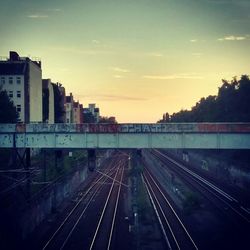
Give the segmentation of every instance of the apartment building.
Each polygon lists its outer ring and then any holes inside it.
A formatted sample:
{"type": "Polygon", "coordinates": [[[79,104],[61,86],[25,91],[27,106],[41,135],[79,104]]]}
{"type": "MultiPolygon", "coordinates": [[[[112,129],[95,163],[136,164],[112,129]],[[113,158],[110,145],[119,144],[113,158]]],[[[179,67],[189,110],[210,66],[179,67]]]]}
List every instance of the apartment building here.
{"type": "Polygon", "coordinates": [[[55,112],[54,108],[55,106],[54,93],[54,89],[50,79],[42,79],[43,100],[43,122],[46,122],[51,124],[55,123],[55,112]]]}
{"type": "Polygon", "coordinates": [[[19,121],[27,123],[32,122],[42,122],[42,77],[41,60],[33,60],[28,57],[20,57],[17,52],[10,51],[9,58],[4,58],[0,60],[0,85],[2,89],[6,91],[16,108],[19,114],[19,121]]]}
{"type": "Polygon", "coordinates": [[[73,123],[74,118],[73,113],[74,102],[72,93],[70,93],[70,95],[65,97],[65,115],[66,121],[64,122],[69,123],[73,123]]]}

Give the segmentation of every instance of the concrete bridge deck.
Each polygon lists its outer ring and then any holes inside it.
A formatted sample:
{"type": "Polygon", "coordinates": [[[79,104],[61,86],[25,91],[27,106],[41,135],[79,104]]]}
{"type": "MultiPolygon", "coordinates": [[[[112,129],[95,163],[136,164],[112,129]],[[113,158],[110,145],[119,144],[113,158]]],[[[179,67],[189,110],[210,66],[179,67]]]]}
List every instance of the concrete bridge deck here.
{"type": "Polygon", "coordinates": [[[125,148],[180,148],[221,149],[250,149],[250,123],[177,123],[143,124],[53,124],[34,123],[30,124],[0,124],[0,148],[58,148],[106,148],[116,148],[120,149],[125,148]]]}

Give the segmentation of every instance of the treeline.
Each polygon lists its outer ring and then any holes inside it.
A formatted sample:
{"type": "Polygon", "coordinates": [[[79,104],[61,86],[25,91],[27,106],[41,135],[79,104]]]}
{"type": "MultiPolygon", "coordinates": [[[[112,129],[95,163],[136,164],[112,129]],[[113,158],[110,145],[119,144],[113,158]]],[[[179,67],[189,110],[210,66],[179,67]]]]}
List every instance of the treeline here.
{"type": "Polygon", "coordinates": [[[18,120],[18,116],[19,118],[18,112],[17,112],[15,107],[12,101],[10,101],[9,97],[6,91],[0,88],[0,123],[16,123],[18,120]]]}
{"type": "Polygon", "coordinates": [[[99,122],[100,123],[107,123],[112,124],[110,123],[117,124],[117,122],[115,118],[115,117],[101,116],[100,115],[99,122]]]}
{"type": "Polygon", "coordinates": [[[222,85],[223,86],[219,87],[218,94],[213,96],[211,95],[205,98],[201,98],[191,110],[182,110],[178,112],[171,115],[167,113],[163,114],[163,119],[158,122],[250,122],[250,80],[248,75],[242,75],[239,81],[236,77],[230,81],[222,80],[222,85]]]}

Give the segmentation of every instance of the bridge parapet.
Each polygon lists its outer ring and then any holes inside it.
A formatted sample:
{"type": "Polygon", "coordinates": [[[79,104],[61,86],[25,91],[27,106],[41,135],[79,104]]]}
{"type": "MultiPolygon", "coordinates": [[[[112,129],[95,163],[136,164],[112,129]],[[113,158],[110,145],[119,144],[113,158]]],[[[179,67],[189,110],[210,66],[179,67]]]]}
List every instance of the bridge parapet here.
{"type": "Polygon", "coordinates": [[[212,149],[250,149],[250,123],[177,123],[143,124],[47,124],[39,123],[37,124],[0,124],[0,148],[79,148],[83,148],[87,149],[92,148],[126,148],[186,148],[193,149],[197,148],[212,149]]]}
{"type": "Polygon", "coordinates": [[[60,123],[56,124],[39,123],[35,123],[25,124],[19,123],[21,124],[0,124],[0,133],[63,133],[67,132],[68,133],[250,133],[250,123],[174,123],[140,124],[139,123],[135,124],[127,123],[129,124],[64,124],[60,123]]]}

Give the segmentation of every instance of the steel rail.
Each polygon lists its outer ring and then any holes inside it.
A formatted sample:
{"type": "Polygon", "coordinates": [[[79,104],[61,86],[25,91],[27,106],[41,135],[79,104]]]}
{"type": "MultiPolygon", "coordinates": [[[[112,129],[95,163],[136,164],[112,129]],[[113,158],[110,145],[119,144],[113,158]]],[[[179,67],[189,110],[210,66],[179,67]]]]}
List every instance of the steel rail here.
{"type": "Polygon", "coordinates": [[[165,201],[179,223],[192,244],[196,250],[198,250],[198,248],[188,231],[184,225],[180,218],[177,214],[173,207],[170,203],[165,194],[164,194],[159,186],[154,179],[154,178],[150,172],[146,169],[147,173],[154,184],[159,192],[162,196],[165,201]]]}
{"type": "Polygon", "coordinates": [[[107,249],[109,250],[110,248],[113,234],[115,222],[117,211],[120,195],[120,194],[122,183],[124,171],[124,165],[122,169],[121,179],[119,185],[119,187],[116,201],[115,205],[115,209],[114,211],[112,223],[110,233],[108,244],[108,245],[107,249]]]}
{"type": "Polygon", "coordinates": [[[111,194],[115,185],[115,181],[117,177],[118,173],[120,170],[121,164],[120,166],[120,163],[118,167],[114,178],[110,189],[106,200],[103,208],[102,211],[101,215],[99,219],[98,224],[95,231],[93,238],[90,245],[89,250],[92,250],[96,241],[97,235],[99,231],[101,223],[102,223],[104,215],[106,211],[107,206],[110,199],[111,194]]]}
{"type": "MultiPolygon", "coordinates": [[[[216,197],[222,202],[228,206],[228,207],[245,221],[250,224],[250,220],[243,214],[238,210],[232,206],[229,202],[234,202],[238,204],[239,204],[239,201],[234,198],[233,197],[211,183],[192,171],[188,169],[184,166],[157,150],[153,150],[157,153],[153,153],[153,154],[160,159],[162,159],[158,156],[160,155],[168,160],[172,163],[179,167],[179,168],[183,170],[183,176],[185,172],[187,174],[186,175],[203,188],[210,193],[216,197]],[[220,195],[222,196],[220,198],[219,194],[220,195]]],[[[242,206],[239,207],[244,211],[247,212],[247,210],[242,206]]],[[[188,182],[188,180],[185,181],[188,182]]]]}
{"type": "MultiPolygon", "coordinates": [[[[100,185],[91,196],[87,204],[84,209],[81,213],[79,217],[76,222],[67,236],[60,249],[60,250],[64,249],[65,246],[75,229],[80,221],[82,217],[85,213],[85,212],[94,198],[95,196],[101,188],[102,186],[100,185]]],[[[105,178],[104,182],[98,184],[102,184],[103,185],[108,178],[106,177],[107,178],[103,177],[105,178]]]]}
{"type": "MultiPolygon", "coordinates": [[[[105,182],[108,178],[105,176],[99,174],[99,176],[97,176],[97,180],[90,186],[81,198],[77,203],[71,210],[70,212],[63,221],[57,229],[46,243],[44,247],[41,249],[45,250],[50,244],[63,227],[69,219],[73,214],[78,207],[79,207],[81,203],[85,198],[98,184],[102,184],[101,181],[103,178],[105,182]]],[[[110,169],[112,170],[106,171],[109,173],[114,169],[110,169]]],[[[91,195],[91,198],[92,198],[93,195],[91,195]]],[[[96,194],[96,193],[97,192],[93,193],[96,194]]],[[[91,202],[92,199],[90,199],[91,202]]],[[[98,188],[97,191],[99,190],[98,188]]]]}
{"type": "Polygon", "coordinates": [[[60,250],[64,249],[64,248],[71,236],[78,224],[82,217],[85,213],[85,212],[94,198],[97,193],[101,188],[101,186],[99,186],[91,196],[88,202],[78,218],[76,222],[72,228],[71,229],[64,241],[60,248],[60,250]]]}
{"type": "Polygon", "coordinates": [[[207,185],[211,188],[213,189],[219,193],[223,196],[230,201],[234,201],[238,203],[238,200],[233,197],[224,191],[217,187],[213,184],[197,174],[192,171],[188,169],[183,165],[174,160],[161,152],[158,150],[153,150],[155,151],[159,154],[166,158],[173,163],[191,175],[207,185]]]}
{"type": "Polygon", "coordinates": [[[142,179],[145,186],[151,202],[153,206],[155,212],[159,223],[167,245],[168,245],[169,249],[170,250],[172,250],[172,248],[167,235],[166,231],[164,227],[159,213],[157,209],[157,207],[153,199],[153,196],[160,210],[161,214],[165,220],[166,224],[167,224],[173,238],[175,242],[178,249],[180,249],[179,245],[177,241],[170,225],[169,222],[166,217],[158,200],[152,189],[152,188],[149,183],[146,176],[142,175],[142,179]]]}

